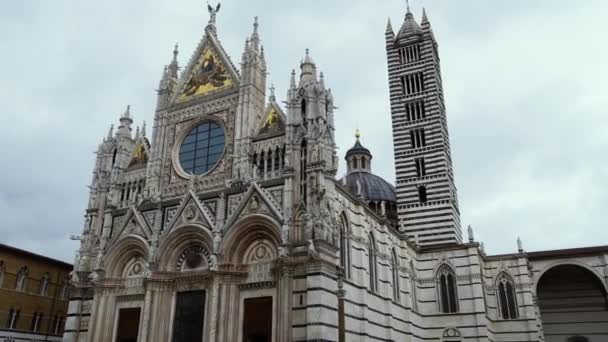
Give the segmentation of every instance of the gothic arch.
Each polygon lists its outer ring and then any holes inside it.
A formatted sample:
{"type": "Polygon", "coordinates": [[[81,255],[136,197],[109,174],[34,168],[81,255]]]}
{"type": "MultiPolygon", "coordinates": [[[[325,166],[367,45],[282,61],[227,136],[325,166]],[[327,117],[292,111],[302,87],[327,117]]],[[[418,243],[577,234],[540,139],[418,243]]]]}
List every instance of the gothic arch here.
{"type": "Polygon", "coordinates": [[[339,245],[340,249],[340,265],[344,270],[344,275],[346,278],[350,278],[351,258],[351,248],[350,241],[351,229],[349,221],[345,211],[342,211],[339,217],[340,223],[340,229],[339,233],[340,237],[339,245]]]}
{"type": "Polygon", "coordinates": [[[515,282],[513,277],[507,271],[501,271],[496,278],[495,283],[495,288],[498,311],[501,318],[506,319],[514,319],[519,317],[519,312],[515,282]]]}
{"type": "Polygon", "coordinates": [[[256,214],[247,217],[237,222],[226,234],[223,238],[221,249],[224,253],[224,261],[234,264],[241,264],[252,245],[258,241],[266,241],[267,244],[272,245],[275,250],[275,255],[278,255],[277,248],[281,245],[280,224],[268,216],[256,214]]]}
{"type": "Polygon", "coordinates": [[[535,276],[534,282],[534,286],[533,288],[536,295],[538,292],[538,286],[540,281],[545,273],[557,267],[562,266],[577,266],[582,268],[594,275],[600,283],[601,283],[605,293],[608,294],[608,285],[603,281],[604,277],[598,273],[591,267],[586,264],[576,261],[570,260],[565,262],[563,261],[559,261],[552,263],[548,265],[541,271],[535,276]]]}
{"type": "Polygon", "coordinates": [[[453,267],[444,262],[438,269],[436,275],[437,291],[438,307],[440,312],[447,313],[457,313],[459,310],[459,301],[456,274],[453,267]]]}
{"type": "Polygon", "coordinates": [[[371,291],[376,292],[377,288],[377,252],[376,241],[371,231],[368,236],[369,244],[368,254],[369,268],[369,285],[371,291]]]}
{"type": "Polygon", "coordinates": [[[391,250],[391,262],[392,276],[393,298],[394,301],[399,302],[400,300],[400,276],[399,272],[400,268],[400,265],[397,253],[394,246],[391,250]]]}
{"type": "Polygon", "coordinates": [[[164,271],[176,271],[179,259],[184,251],[192,246],[199,246],[206,249],[207,255],[213,254],[213,239],[207,227],[201,225],[194,224],[186,226],[182,226],[173,230],[160,242],[157,254],[159,270],[164,271]]]}
{"type": "Polygon", "coordinates": [[[108,277],[115,278],[122,277],[126,268],[133,265],[133,260],[139,259],[142,260],[147,260],[149,248],[148,243],[141,236],[135,235],[128,235],[120,240],[111,247],[104,258],[104,262],[106,269],[106,276],[108,277]]]}

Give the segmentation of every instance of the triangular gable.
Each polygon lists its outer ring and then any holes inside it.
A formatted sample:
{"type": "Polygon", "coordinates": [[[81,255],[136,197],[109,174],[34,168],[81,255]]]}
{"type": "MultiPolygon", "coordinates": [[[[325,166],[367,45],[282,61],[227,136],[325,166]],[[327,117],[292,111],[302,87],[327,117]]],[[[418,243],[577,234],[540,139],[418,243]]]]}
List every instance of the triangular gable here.
{"type": "Polygon", "coordinates": [[[192,191],[188,191],[182,199],[177,210],[163,232],[163,235],[167,235],[176,227],[186,224],[197,223],[201,223],[206,226],[211,230],[213,230],[215,225],[215,219],[209,210],[209,209],[202,205],[196,196],[192,191]]]}
{"type": "Polygon", "coordinates": [[[177,92],[173,95],[172,102],[182,102],[200,96],[206,95],[237,86],[240,79],[235,67],[217,40],[214,33],[206,30],[205,34],[198,46],[196,51],[182,74],[177,87],[177,92]]]}
{"type": "Polygon", "coordinates": [[[272,100],[268,105],[262,120],[261,121],[257,131],[257,136],[270,136],[285,132],[286,117],[279,105],[272,100]]]}
{"type": "Polygon", "coordinates": [[[149,151],[149,143],[146,138],[139,138],[136,142],[135,147],[131,155],[131,159],[128,166],[128,169],[136,169],[145,166],[148,161],[149,151]]]}
{"type": "Polygon", "coordinates": [[[283,220],[283,214],[281,208],[271,196],[255,182],[252,182],[251,185],[243,197],[237,208],[226,222],[224,229],[228,229],[241,218],[251,214],[264,214],[269,216],[280,222],[283,220]]]}
{"type": "Polygon", "coordinates": [[[122,237],[133,234],[141,236],[147,240],[149,240],[152,236],[152,230],[140,212],[133,206],[129,208],[129,209],[123,220],[118,232],[112,240],[109,246],[111,246],[115,243],[122,237]]]}

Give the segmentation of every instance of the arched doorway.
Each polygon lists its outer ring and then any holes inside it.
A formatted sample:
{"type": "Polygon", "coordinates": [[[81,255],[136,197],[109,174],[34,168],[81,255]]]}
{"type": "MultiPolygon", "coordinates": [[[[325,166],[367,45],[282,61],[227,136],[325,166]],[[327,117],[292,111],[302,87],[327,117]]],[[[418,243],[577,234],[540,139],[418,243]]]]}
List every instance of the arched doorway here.
{"type": "Polygon", "coordinates": [[[546,341],[551,342],[581,341],[598,342],[608,340],[608,308],[606,288],[601,279],[585,268],[577,265],[559,265],[548,270],[541,277],[537,286],[538,303],[541,315],[546,341]]]}

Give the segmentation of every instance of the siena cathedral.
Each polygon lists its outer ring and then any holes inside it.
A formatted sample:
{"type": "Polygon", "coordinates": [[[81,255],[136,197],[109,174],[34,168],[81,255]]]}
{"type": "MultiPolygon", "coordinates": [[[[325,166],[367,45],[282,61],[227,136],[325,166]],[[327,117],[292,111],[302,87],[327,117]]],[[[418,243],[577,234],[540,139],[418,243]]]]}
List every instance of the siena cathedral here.
{"type": "Polygon", "coordinates": [[[463,238],[451,156],[437,40],[424,10],[419,23],[407,7],[404,20],[394,30],[389,20],[384,34],[387,60],[390,104],[397,184],[393,185],[372,173],[373,152],[366,148],[358,132],[344,157],[337,155],[335,116],[340,115],[329,85],[308,50],[292,74],[285,98],[280,100],[267,82],[267,65],[256,18],[246,40],[238,67],[220,44],[220,26],[215,23],[220,6],[209,8],[210,19],[188,64],[179,66],[177,46],[171,62],[164,68],[158,89],[152,131],[133,127],[133,115],[128,107],[98,147],[83,231],[72,277],[73,287],[63,341],[102,342],[194,342],[380,341],[495,342],[608,342],[608,246],[529,252],[518,239],[514,254],[488,255],[469,227],[463,238]],[[338,174],[338,163],[345,163],[346,175],[338,174]]]}

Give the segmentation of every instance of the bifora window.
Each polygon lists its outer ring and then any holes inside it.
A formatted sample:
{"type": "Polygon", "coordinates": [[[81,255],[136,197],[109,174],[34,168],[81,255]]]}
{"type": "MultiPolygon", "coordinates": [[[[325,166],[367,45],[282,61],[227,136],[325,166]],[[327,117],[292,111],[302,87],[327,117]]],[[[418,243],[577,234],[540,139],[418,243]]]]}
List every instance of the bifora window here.
{"type": "Polygon", "coordinates": [[[191,130],[184,140],[180,148],[179,160],[183,170],[190,174],[198,175],[205,174],[215,167],[222,156],[225,144],[225,133],[223,128],[218,124],[211,122],[205,122],[191,130]]]}

